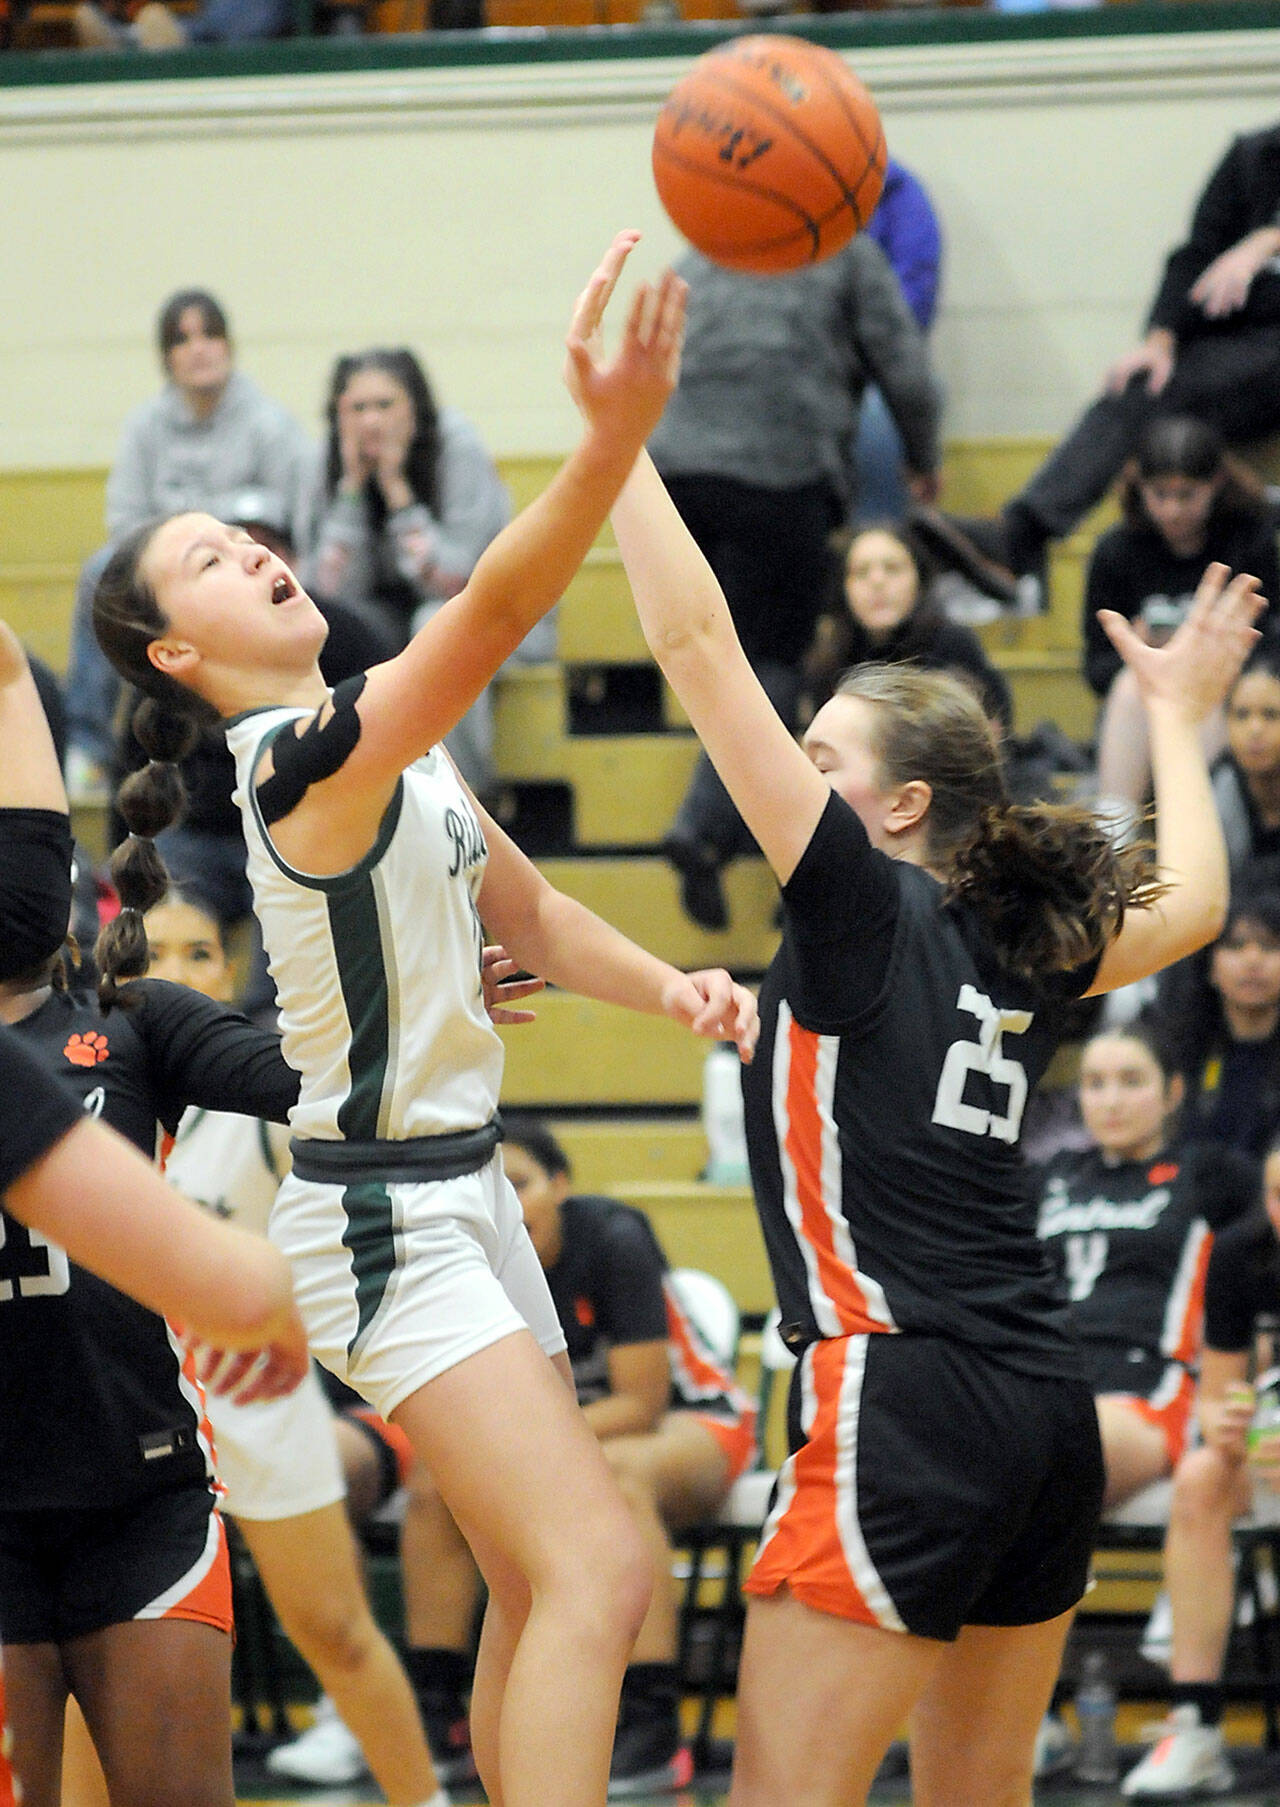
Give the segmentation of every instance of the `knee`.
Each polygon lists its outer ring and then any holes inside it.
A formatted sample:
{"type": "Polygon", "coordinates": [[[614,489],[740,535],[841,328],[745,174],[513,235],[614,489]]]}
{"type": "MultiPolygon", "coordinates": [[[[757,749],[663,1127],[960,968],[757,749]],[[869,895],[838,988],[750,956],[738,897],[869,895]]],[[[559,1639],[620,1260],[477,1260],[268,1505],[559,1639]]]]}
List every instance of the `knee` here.
{"type": "Polygon", "coordinates": [[[600,1527],[601,1535],[574,1542],[574,1573],[566,1576],[565,1595],[575,1612],[582,1616],[587,1635],[605,1633],[608,1642],[622,1641],[629,1647],[639,1632],[648,1611],[655,1579],[653,1556],[631,1511],[618,1511],[608,1527],[600,1527]]]}
{"type": "Polygon", "coordinates": [[[1215,1449],[1203,1447],[1185,1456],[1176,1469],[1170,1516],[1170,1530],[1191,1530],[1217,1523],[1228,1523],[1235,1515],[1239,1473],[1237,1464],[1230,1462],[1215,1449]]]}
{"type": "Polygon", "coordinates": [[[368,1663],[381,1637],[366,1603],[346,1596],[332,1597],[321,1591],[319,1597],[311,1599],[290,1615],[285,1629],[312,1666],[322,1673],[355,1674],[368,1663]]]}

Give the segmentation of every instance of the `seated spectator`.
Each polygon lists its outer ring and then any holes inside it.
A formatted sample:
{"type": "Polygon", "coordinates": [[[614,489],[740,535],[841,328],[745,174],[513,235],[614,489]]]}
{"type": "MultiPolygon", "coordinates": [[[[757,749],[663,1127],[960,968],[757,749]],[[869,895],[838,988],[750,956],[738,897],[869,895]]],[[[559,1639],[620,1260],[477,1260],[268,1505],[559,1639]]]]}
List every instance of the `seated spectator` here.
{"type": "MultiPolygon", "coordinates": [[[[866,229],[869,237],[879,244],[899,282],[905,298],[923,334],[928,334],[937,311],[941,273],[942,239],[938,218],[923,183],[908,169],[890,155],[880,198],[866,229]]],[[[901,520],[911,500],[904,474],[907,459],[903,439],[881,389],[873,382],[864,392],[859,409],[853,456],[853,527],[887,519],[901,520]]]]}
{"type": "MultiPolygon", "coordinates": [[[[562,1323],[582,1408],[652,1546],[658,1580],[624,1680],[609,1788],[610,1797],[659,1792],[687,1784],[691,1766],[678,1718],[677,1593],[672,1578],[671,1530],[715,1515],[734,1479],[747,1468],[754,1452],[755,1408],[708,1349],[666,1281],[667,1265],[645,1215],[612,1199],[573,1195],[567,1158],[543,1124],[506,1119],[503,1162],[518,1196],[562,1323]]],[[[467,1546],[423,1468],[412,1469],[401,1546],[407,1633],[406,1668],[414,1681],[438,1773],[447,1785],[472,1777],[465,1701],[478,1578],[467,1546]]],[[[300,1751],[310,1733],[277,1755],[300,1751]]]]}
{"type": "MultiPolygon", "coordinates": [[[[363,617],[383,636],[388,655],[400,649],[419,625],[465,584],[482,551],[510,517],[510,499],[495,466],[474,428],[454,409],[438,408],[422,366],[406,349],[372,349],[337,359],[326,406],[328,437],[302,576],[319,602],[337,602],[363,617]]],[[[445,741],[468,784],[482,796],[493,790],[491,701],[486,691],[445,741]]],[[[525,641],[516,658],[525,663],[555,657],[554,616],[547,616],[525,641]]]]}
{"type": "MultiPolygon", "coordinates": [[[[1226,1149],[1175,1148],[1171,1125],[1183,1095],[1183,1083],[1151,1030],[1135,1025],[1104,1029],[1090,1038],[1082,1053],[1079,1087],[1081,1116],[1094,1145],[1082,1152],[1060,1154],[1043,1171],[1039,1231],[1071,1305],[1095,1394],[1106,1476],[1105,1506],[1116,1506],[1153,1482],[1170,1474],[1186,1448],[1200,1340],[1203,1273],[1214,1231],[1245,1216],[1257,1199],[1259,1176],[1256,1162],[1226,1149]]],[[[1066,1729],[1057,1721],[1042,1728],[1038,1748],[1041,1774],[1066,1752],[1066,1729]]]]}
{"type": "MultiPolygon", "coordinates": [[[[1103,704],[1098,733],[1097,765],[1099,797],[1140,808],[1150,791],[1150,762],[1144,713],[1135,687],[1098,620],[1098,610],[1109,609],[1139,623],[1151,643],[1166,638],[1184,617],[1206,567],[1215,562],[1256,575],[1269,606],[1259,625],[1266,629],[1280,599],[1275,519],[1259,479],[1228,454],[1216,430],[1186,415],[1157,418],[1147,429],[1121,481],[1120,499],[1125,519],[1098,539],[1088,569],[1082,623],[1085,677],[1103,704]]],[[[1220,712],[1206,724],[1206,752],[1211,758],[1223,749],[1225,730],[1220,712]]]]}
{"type": "Polygon", "coordinates": [[[1229,693],[1225,704],[1226,751],[1213,769],[1212,783],[1227,848],[1233,887],[1271,885],[1280,888],[1280,762],[1280,636],[1271,635],[1259,642],[1229,693]]]}
{"type": "Polygon", "coordinates": [[[1070,532],[1113,484],[1151,418],[1162,415],[1192,415],[1213,425],[1228,444],[1239,445],[1280,431],[1280,125],[1237,137],[1209,179],[1195,209],[1188,238],[1168,258],[1142,342],[1111,364],[1101,392],[1018,494],[993,519],[957,519],[925,506],[912,517],[930,551],[1003,599],[1025,608],[1044,607],[1047,546],[1070,532]]]}
{"type": "Polygon", "coordinates": [[[1235,897],[1223,930],[1204,960],[1197,956],[1162,975],[1157,1009],[1176,1069],[1183,1077],[1187,1093],[1182,1116],[1182,1140],[1189,1142],[1224,1144],[1260,1159],[1280,1127],[1280,893],[1262,892],[1235,897]]]}
{"type": "Polygon", "coordinates": [[[1280,1149],[1271,1148],[1263,1170],[1263,1208],[1223,1233],[1214,1245],[1206,1276],[1204,1336],[1197,1407],[1201,1442],[1178,1462],[1164,1553],[1164,1575],[1171,1608],[1171,1712],[1160,1739],[1120,1785],[1123,1797],[1178,1799],[1230,1791],[1234,1780],[1221,1729],[1223,1668],[1231,1628],[1234,1597],[1233,1521],[1250,1509],[1257,1495],[1270,1500],[1280,1488],[1280,1453],[1275,1436],[1250,1449],[1248,1439],[1256,1398],[1250,1379],[1258,1318],[1280,1312],[1280,1149]]]}
{"type": "Polygon", "coordinates": [[[126,0],[81,0],[73,15],[73,29],[82,48],[105,50],[160,50],[180,48],[190,44],[242,43],[285,36],[292,30],[295,16],[293,0],[203,0],[194,13],[176,16],[162,0],[147,0],[139,7],[126,0]]]}
{"type": "Polygon", "coordinates": [[[814,711],[829,698],[839,677],[849,668],[867,662],[911,662],[929,669],[948,670],[971,681],[987,713],[1007,731],[1012,719],[1012,698],[1006,679],[990,662],[973,630],[948,619],[932,591],[931,574],[909,532],[887,523],[876,523],[854,533],[847,548],[840,606],[820,617],[808,663],[809,693],[814,711]]]}
{"type": "Polygon", "coordinates": [[[136,409],[126,420],[106,491],[106,523],[111,542],[92,555],[81,571],[76,595],[67,686],[68,741],[67,784],[72,801],[105,801],[109,794],[108,771],[120,682],[95,642],[91,621],[92,596],[116,540],[150,518],[200,508],[226,519],[239,519],[236,509],[245,490],[257,493],[259,511],[296,538],[305,507],[312,453],[302,428],[235,366],[227,314],[219,302],[204,290],[188,289],[172,295],[163,305],[156,328],[166,383],[160,393],[136,409]]]}

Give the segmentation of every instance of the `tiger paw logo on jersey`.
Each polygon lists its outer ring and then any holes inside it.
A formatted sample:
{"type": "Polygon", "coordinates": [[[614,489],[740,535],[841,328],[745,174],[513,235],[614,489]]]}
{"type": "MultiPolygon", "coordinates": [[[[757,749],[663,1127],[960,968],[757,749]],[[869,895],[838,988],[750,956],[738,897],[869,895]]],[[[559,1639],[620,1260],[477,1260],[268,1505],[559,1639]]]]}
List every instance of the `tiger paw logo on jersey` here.
{"type": "Polygon", "coordinates": [[[595,1322],[595,1314],[593,1306],[590,1300],[584,1297],[579,1297],[574,1300],[574,1314],[578,1324],[584,1328],[591,1328],[595,1322]]]}
{"type": "Polygon", "coordinates": [[[106,1060],[109,1052],[107,1037],[98,1031],[72,1033],[63,1049],[64,1057],[73,1065],[86,1068],[93,1067],[106,1060]]]}

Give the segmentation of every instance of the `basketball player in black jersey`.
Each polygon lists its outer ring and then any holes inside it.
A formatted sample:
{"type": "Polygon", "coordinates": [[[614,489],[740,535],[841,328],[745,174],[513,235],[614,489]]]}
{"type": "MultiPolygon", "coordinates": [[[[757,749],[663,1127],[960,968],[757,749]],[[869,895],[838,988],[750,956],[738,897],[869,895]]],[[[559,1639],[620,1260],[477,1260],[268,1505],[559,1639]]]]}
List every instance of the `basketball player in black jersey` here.
{"type": "MultiPolygon", "coordinates": [[[[230,1581],[223,1530],[215,1510],[209,1440],[197,1385],[198,1359],[159,1316],[69,1260],[64,1248],[7,1216],[0,1220],[0,1364],[6,1375],[5,1410],[0,1415],[0,1620],[15,1757],[31,1807],[58,1807],[64,1706],[69,1687],[79,1700],[108,1773],[115,1806],[230,1807],[230,1581]]],[[[19,647],[6,629],[0,640],[0,1017],[44,1071],[58,1074],[89,1118],[100,1118],[151,1158],[161,1124],[172,1131],[187,1101],[259,1111],[281,1120],[295,1097],[297,1082],[272,1035],[178,987],[141,980],[133,1007],[108,1010],[84,986],[54,984],[54,964],[67,927],[70,855],[66,801],[47,725],[19,647]]]]}
{"type": "Polygon", "coordinates": [[[783,887],[783,942],[761,992],[762,1039],[744,1082],[750,1166],[787,1340],[799,1357],[791,1396],[791,1444],[753,1572],[739,1698],[734,1807],[857,1807],[898,1727],[910,1717],[914,1801],[1024,1807],[1031,1793],[1032,1748],[1087,1569],[1103,1484],[1097,1422],[1080,1352],[1053,1287],[1018,1142],[1024,1103],[1054,1050],[1064,1001],[1126,984],[1207,942],[1226,910],[1226,859],[1197,731],[1256,641],[1257,583],[1213,566],[1181,631],[1156,650],[1114,616],[1103,622],[1141,690],[1150,723],[1158,812],[1156,872],[1136,849],[1118,850],[1085,810],[1009,807],[990,730],[973,698],[952,679],[903,667],[859,668],[816,715],[800,749],[769,705],[740,649],[723,596],[647,460],[640,460],[611,516],[648,643],[783,887]]]}

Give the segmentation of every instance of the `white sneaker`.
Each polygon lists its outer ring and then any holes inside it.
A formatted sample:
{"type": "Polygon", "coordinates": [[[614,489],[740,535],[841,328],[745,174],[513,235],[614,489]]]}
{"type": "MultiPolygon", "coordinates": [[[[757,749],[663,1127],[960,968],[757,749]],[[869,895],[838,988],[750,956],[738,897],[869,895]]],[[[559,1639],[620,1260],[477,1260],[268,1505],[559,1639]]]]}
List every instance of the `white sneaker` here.
{"type": "Polygon", "coordinates": [[[1155,1746],[1123,1780],[1120,1791],[1123,1798],[1185,1798],[1229,1792],[1234,1784],[1234,1771],[1226,1758],[1221,1727],[1202,1727],[1196,1706],[1185,1703],[1173,1709],[1155,1746]]]}
{"type": "Polygon", "coordinates": [[[269,1752],[265,1760],[267,1769],[277,1775],[312,1784],[340,1786],[355,1782],[368,1774],[368,1767],[360,1745],[341,1719],[333,1702],[323,1694],[317,1703],[314,1724],[296,1739],[269,1752]]]}
{"type": "Polygon", "coordinates": [[[1063,1721],[1053,1713],[1046,1713],[1037,1730],[1034,1747],[1033,1774],[1036,1779],[1041,1779],[1070,1767],[1074,1753],[1071,1735],[1063,1721]]]}
{"type": "Polygon", "coordinates": [[[1172,1609],[1168,1593],[1162,1589],[1157,1595],[1142,1635],[1139,1650],[1141,1657],[1157,1666],[1167,1669],[1170,1661],[1172,1637],[1172,1609]]]}

